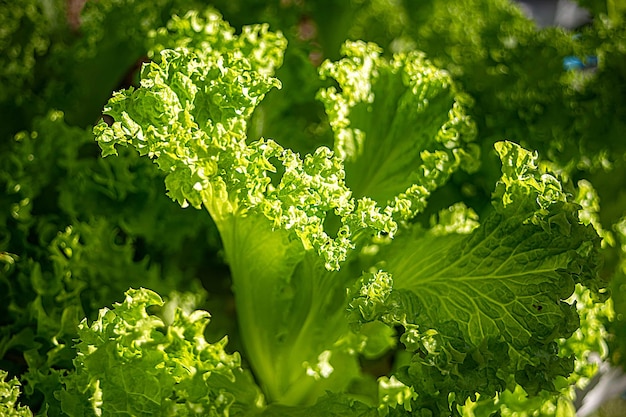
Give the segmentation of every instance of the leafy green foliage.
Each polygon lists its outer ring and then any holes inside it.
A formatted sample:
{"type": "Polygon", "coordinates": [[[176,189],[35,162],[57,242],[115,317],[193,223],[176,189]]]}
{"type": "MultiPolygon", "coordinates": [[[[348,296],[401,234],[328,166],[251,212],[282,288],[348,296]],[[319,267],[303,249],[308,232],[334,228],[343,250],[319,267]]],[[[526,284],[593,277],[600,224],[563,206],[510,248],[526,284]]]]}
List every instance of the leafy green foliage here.
{"type": "Polygon", "coordinates": [[[584,2],[595,13],[593,22],[575,33],[556,28],[539,29],[514,4],[501,0],[437,3],[382,0],[335,3],[327,1],[216,1],[210,6],[174,0],[117,0],[82,4],[27,1],[23,10],[2,3],[2,57],[0,105],[8,117],[0,130],[0,287],[1,291],[0,367],[21,380],[0,377],[7,413],[44,415],[419,416],[574,416],[575,388],[583,388],[597,368],[589,359],[593,353],[618,365],[624,361],[624,194],[623,99],[624,11],[611,2],[584,2]],[[577,70],[563,64],[572,57],[584,64],[577,70]]]}
{"type": "Polygon", "coordinates": [[[0,410],[2,414],[8,417],[29,417],[33,415],[28,408],[18,404],[18,399],[20,392],[20,384],[16,377],[6,382],[7,375],[6,371],[0,371],[0,410]]]}
{"type": "MultiPolygon", "coordinates": [[[[514,381],[532,393],[555,388],[552,382],[556,377],[572,370],[573,357],[551,357],[557,348],[556,340],[570,336],[579,324],[574,307],[564,301],[574,292],[574,280],[586,281],[595,275],[594,266],[588,271],[580,270],[580,263],[587,260],[599,243],[593,227],[580,225],[576,218],[577,206],[567,201],[567,195],[559,191],[555,178],[538,170],[532,154],[510,143],[498,143],[497,148],[503,161],[503,175],[494,194],[495,211],[469,234],[432,234],[419,228],[410,234],[399,236],[382,252],[380,265],[392,275],[380,273],[362,282],[359,295],[351,305],[364,320],[379,319],[390,325],[402,325],[405,330],[401,340],[413,357],[400,381],[417,388],[418,402],[425,392],[441,392],[440,402],[447,404],[449,392],[456,392],[458,402],[462,405],[467,397],[479,393],[484,396],[507,387],[514,381]]],[[[434,398],[426,398],[425,407],[434,398]]]]}
{"type": "Polygon", "coordinates": [[[397,54],[389,62],[379,57],[381,50],[374,44],[345,43],[342,52],[346,57],[336,63],[324,62],[320,69],[321,76],[336,79],[340,93],[333,87],[320,91],[320,99],[324,104],[335,135],[335,151],[345,163],[347,175],[346,181],[355,196],[368,196],[382,205],[390,205],[393,212],[398,212],[400,218],[409,218],[422,211],[431,192],[444,183],[458,167],[472,168],[478,153],[474,148],[464,149],[475,134],[473,123],[465,114],[463,106],[457,98],[448,74],[435,68],[419,54],[397,54]]]}
{"type": "Polygon", "coordinates": [[[204,329],[210,317],[204,310],[186,311],[178,305],[173,307],[164,318],[148,312],[154,306],[167,309],[160,297],[150,290],[128,290],[124,303],[116,304],[112,310],[102,309],[97,319],[90,326],[84,321],[79,325],[77,353],[74,363],[76,371],[62,380],[65,388],[59,395],[63,412],[70,416],[97,415],[176,415],[221,416],[229,415],[229,409],[238,407],[237,403],[249,405],[259,401],[258,393],[250,377],[241,369],[239,355],[225,353],[226,338],[211,345],[204,339],[204,329]]]}

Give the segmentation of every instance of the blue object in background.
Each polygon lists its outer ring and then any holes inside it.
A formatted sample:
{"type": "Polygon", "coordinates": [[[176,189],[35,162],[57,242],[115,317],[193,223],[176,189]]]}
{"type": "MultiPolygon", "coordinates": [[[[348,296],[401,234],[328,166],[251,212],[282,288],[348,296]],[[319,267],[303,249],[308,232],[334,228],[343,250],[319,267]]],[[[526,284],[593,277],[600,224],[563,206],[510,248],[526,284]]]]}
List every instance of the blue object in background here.
{"type": "Polygon", "coordinates": [[[588,56],[584,58],[584,61],[579,58],[575,56],[568,56],[563,59],[563,68],[567,71],[589,69],[595,69],[598,64],[598,60],[597,56],[588,56]]]}
{"type": "Polygon", "coordinates": [[[580,70],[586,67],[585,66],[581,60],[577,57],[573,56],[568,56],[563,59],[563,67],[566,71],[579,70],[580,70]]]}

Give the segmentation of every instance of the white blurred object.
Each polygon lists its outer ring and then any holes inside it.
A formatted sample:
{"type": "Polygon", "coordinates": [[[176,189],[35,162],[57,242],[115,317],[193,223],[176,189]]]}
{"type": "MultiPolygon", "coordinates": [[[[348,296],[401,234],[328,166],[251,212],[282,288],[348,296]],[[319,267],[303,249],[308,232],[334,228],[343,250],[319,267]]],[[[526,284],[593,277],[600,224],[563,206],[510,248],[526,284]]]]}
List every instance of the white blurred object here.
{"type": "Polygon", "coordinates": [[[536,21],[540,27],[553,26],[558,26],[571,29],[578,27],[586,23],[590,20],[590,15],[588,11],[572,1],[568,0],[518,0],[519,5],[529,17],[536,21]]]}
{"type": "Polygon", "coordinates": [[[577,417],[588,417],[606,402],[617,397],[622,396],[626,393],[626,374],[619,368],[615,368],[604,362],[600,363],[598,372],[589,385],[584,391],[577,393],[577,399],[576,404],[578,402],[577,417]]]}

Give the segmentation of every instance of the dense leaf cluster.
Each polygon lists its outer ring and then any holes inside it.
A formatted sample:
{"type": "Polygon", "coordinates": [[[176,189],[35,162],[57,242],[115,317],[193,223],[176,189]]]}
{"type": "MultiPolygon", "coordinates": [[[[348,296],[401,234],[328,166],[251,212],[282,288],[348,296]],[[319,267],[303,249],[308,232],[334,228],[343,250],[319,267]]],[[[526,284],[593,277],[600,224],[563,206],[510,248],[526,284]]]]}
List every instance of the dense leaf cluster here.
{"type": "Polygon", "coordinates": [[[3,115],[0,142],[0,411],[7,415],[76,416],[145,415],[250,416],[436,416],[543,415],[574,416],[574,388],[584,386],[597,369],[588,359],[593,352],[617,366],[626,364],[626,216],[624,127],[626,11],[615,2],[583,1],[593,19],[579,29],[538,28],[516,5],[504,0],[433,2],[390,1],[215,1],[210,4],[175,0],[51,1],[26,0],[0,3],[0,109],[3,115]]]}

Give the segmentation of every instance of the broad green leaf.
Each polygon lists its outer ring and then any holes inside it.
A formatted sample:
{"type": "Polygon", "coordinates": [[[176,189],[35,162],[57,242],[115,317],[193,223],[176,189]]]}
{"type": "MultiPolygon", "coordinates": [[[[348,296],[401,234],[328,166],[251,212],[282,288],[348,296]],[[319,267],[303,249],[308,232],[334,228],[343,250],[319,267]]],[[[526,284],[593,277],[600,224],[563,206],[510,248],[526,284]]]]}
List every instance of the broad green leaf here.
{"type": "Polygon", "coordinates": [[[384,249],[379,266],[390,273],[380,272],[363,278],[351,304],[356,321],[379,319],[387,323],[404,325],[403,344],[415,356],[397,376],[400,381],[415,388],[418,395],[417,404],[439,403],[446,408],[449,400],[446,393],[455,392],[457,402],[480,393],[488,397],[507,387],[512,388],[508,375],[533,395],[542,389],[553,390],[556,376],[567,376],[573,369],[573,357],[559,357],[557,340],[571,336],[580,324],[575,307],[566,301],[573,293],[575,282],[588,282],[595,277],[594,261],[600,240],[592,226],[579,223],[577,215],[579,206],[569,201],[572,197],[561,190],[559,180],[538,168],[535,155],[511,143],[499,143],[497,147],[503,162],[503,174],[494,194],[494,210],[469,234],[432,232],[416,227],[411,232],[400,235],[384,249]]]}

